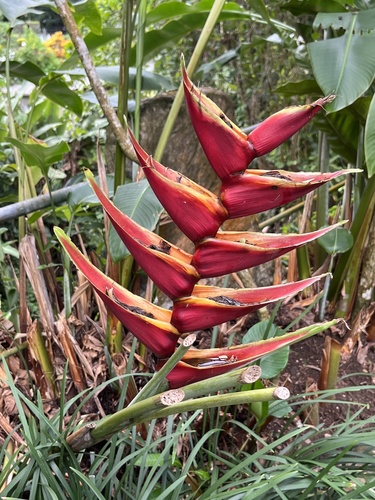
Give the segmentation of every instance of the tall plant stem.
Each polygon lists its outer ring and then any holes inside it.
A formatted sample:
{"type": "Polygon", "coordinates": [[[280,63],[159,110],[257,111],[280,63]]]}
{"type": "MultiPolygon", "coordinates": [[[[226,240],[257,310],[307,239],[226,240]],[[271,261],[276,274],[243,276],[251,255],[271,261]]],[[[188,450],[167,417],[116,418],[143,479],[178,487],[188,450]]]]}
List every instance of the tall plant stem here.
{"type": "Polygon", "coordinates": [[[125,130],[118,117],[114,109],[111,105],[106,92],[98,76],[88,49],[71,12],[68,5],[67,0],[54,0],[59,14],[79,56],[87,76],[98,101],[122,150],[127,157],[135,161],[136,157],[133,148],[125,130]]]}
{"type": "MultiPolygon", "coordinates": [[[[129,63],[132,36],[133,32],[133,23],[132,19],[133,7],[133,0],[124,0],[123,3],[121,42],[120,53],[119,86],[118,91],[118,103],[117,116],[122,128],[126,127],[124,116],[127,117],[128,107],[129,81],[129,63]]],[[[116,147],[115,176],[115,184],[114,188],[116,193],[117,188],[125,183],[125,169],[126,157],[119,142],[116,147]]]]}
{"type": "MultiPolygon", "coordinates": [[[[190,77],[193,75],[207,43],[216,24],[219,16],[225,3],[225,0],[215,0],[199,38],[187,68],[187,72],[190,77]]],[[[166,145],[171,133],[179,112],[183,99],[183,85],[181,84],[178,90],[167,119],[158,143],[155,153],[155,158],[157,161],[161,161],[166,145]]]]}
{"type": "MultiPolygon", "coordinates": [[[[328,222],[328,214],[329,196],[328,185],[322,185],[317,191],[316,216],[316,229],[326,226],[328,222]]],[[[322,132],[319,132],[319,170],[321,173],[325,173],[329,172],[329,145],[327,139],[326,133],[322,132]]],[[[315,267],[317,268],[321,266],[325,259],[326,253],[323,247],[317,243],[315,245],[315,267]]]]}
{"type": "MultiPolygon", "coordinates": [[[[375,175],[368,180],[368,181],[361,198],[354,220],[350,229],[354,240],[354,245],[348,252],[341,254],[335,270],[328,295],[328,299],[334,302],[338,300],[342,285],[349,273],[351,276],[352,284],[354,279],[358,279],[362,256],[362,254],[375,207],[375,175]]],[[[349,289],[351,296],[351,301],[355,299],[356,287],[349,289]]],[[[345,312],[341,314],[348,313],[350,308],[347,307],[345,312]]]]}

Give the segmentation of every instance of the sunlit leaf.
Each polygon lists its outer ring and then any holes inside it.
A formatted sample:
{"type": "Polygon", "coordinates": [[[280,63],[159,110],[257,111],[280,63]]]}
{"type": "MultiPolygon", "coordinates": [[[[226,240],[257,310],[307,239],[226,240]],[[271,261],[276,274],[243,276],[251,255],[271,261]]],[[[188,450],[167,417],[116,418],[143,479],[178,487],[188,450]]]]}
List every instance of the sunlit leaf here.
{"type": "Polygon", "coordinates": [[[102,21],[101,16],[95,1],[93,0],[88,0],[83,2],[81,1],[75,2],[73,3],[74,9],[74,14],[77,21],[82,21],[94,34],[98,35],[102,35],[102,21]]]}

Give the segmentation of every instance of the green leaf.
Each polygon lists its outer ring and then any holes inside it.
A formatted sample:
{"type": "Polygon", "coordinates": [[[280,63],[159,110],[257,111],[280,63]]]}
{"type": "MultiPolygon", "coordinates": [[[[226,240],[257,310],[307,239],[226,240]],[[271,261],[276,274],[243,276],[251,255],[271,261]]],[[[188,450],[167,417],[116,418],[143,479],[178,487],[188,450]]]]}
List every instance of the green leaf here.
{"type": "Polygon", "coordinates": [[[322,95],[322,91],[316,81],[312,79],[306,80],[298,82],[290,82],[279,87],[274,91],[281,94],[287,96],[292,96],[299,95],[320,96],[322,95]]]}
{"type": "MultiPolygon", "coordinates": [[[[68,201],[70,206],[75,206],[81,204],[87,204],[91,203],[96,204],[100,202],[97,197],[88,183],[83,184],[85,185],[80,185],[69,194],[68,201]]],[[[114,189],[114,175],[107,175],[107,183],[108,187],[109,197],[113,197],[114,189]]],[[[99,182],[98,176],[95,181],[99,182]]]]}
{"type": "MultiPolygon", "coordinates": [[[[131,183],[120,186],[117,190],[113,201],[117,208],[118,208],[132,219],[142,226],[152,231],[154,230],[159,220],[160,215],[163,210],[163,208],[148,184],[147,180],[144,179],[137,183],[131,183]]],[[[109,233],[109,244],[111,256],[116,263],[130,254],[112,226],[109,233]]]]}
{"type": "Polygon", "coordinates": [[[83,110],[83,106],[82,101],[78,94],[70,89],[61,79],[53,78],[42,84],[42,91],[44,95],[52,101],[58,104],[63,107],[68,109],[75,113],[77,116],[81,116],[83,110]]]}
{"type": "Polygon", "coordinates": [[[338,97],[326,108],[330,112],[340,110],[351,104],[367,90],[373,81],[375,72],[375,52],[374,48],[375,42],[375,9],[370,9],[365,11],[356,13],[318,14],[315,21],[314,26],[320,26],[324,28],[344,29],[345,33],[340,37],[309,43],[308,49],[315,78],[325,94],[335,93],[338,97]]]}
{"type": "MultiPolygon", "coordinates": [[[[14,78],[20,78],[31,82],[35,85],[39,84],[40,79],[46,76],[44,72],[40,68],[34,64],[30,62],[20,63],[16,61],[9,61],[10,76],[14,78]]],[[[5,75],[5,61],[0,66],[0,74],[5,75]]]]}
{"type": "Polygon", "coordinates": [[[39,144],[26,144],[16,139],[7,137],[7,141],[17,147],[20,151],[23,158],[28,166],[36,166],[44,169],[57,162],[62,160],[63,156],[69,151],[69,146],[65,142],[61,142],[52,146],[43,146],[39,144]]]}
{"type": "Polygon", "coordinates": [[[39,14],[42,12],[36,8],[41,6],[48,5],[52,6],[55,4],[49,0],[19,0],[15,1],[11,0],[0,0],[0,12],[12,23],[18,18],[30,14],[39,14]]]}
{"type": "MultiPolygon", "coordinates": [[[[81,99],[78,94],[70,89],[67,84],[53,74],[47,75],[37,66],[30,62],[20,63],[16,61],[10,61],[10,75],[14,78],[20,78],[29,81],[37,86],[40,85],[42,93],[50,100],[65,108],[69,109],[79,116],[82,114],[83,107],[81,99]]],[[[0,64],[0,74],[5,74],[5,63],[0,64]]],[[[64,74],[64,72],[56,72],[56,73],[64,74]]]]}
{"type": "Polygon", "coordinates": [[[83,22],[94,34],[98,35],[102,35],[102,21],[101,16],[95,1],[93,0],[87,0],[83,2],[79,1],[77,2],[73,2],[74,10],[74,16],[77,22],[83,21],[83,22]]]}
{"type": "Polygon", "coordinates": [[[368,114],[365,129],[365,139],[364,143],[365,151],[366,162],[368,175],[370,177],[375,174],[375,94],[372,98],[371,103],[368,114]]]}
{"type": "MultiPolygon", "coordinates": [[[[150,60],[164,49],[174,48],[179,40],[188,35],[193,31],[202,28],[213,6],[213,0],[203,0],[192,4],[180,2],[163,2],[147,14],[146,25],[151,28],[145,33],[144,40],[144,61],[150,60]],[[154,24],[164,22],[164,25],[159,29],[154,28],[154,24]]],[[[235,2],[226,2],[218,18],[218,22],[229,20],[239,20],[250,21],[255,20],[265,23],[260,15],[256,14],[244,9],[235,2]]],[[[131,53],[130,64],[135,66],[135,47],[133,47],[131,53]]],[[[277,23],[278,28],[281,23],[277,23]]]]}
{"type": "Polygon", "coordinates": [[[270,416],[272,416],[276,418],[282,418],[291,413],[292,409],[290,405],[289,405],[287,401],[273,401],[269,403],[269,405],[268,412],[270,416]]]}
{"type": "MultiPolygon", "coordinates": [[[[279,349],[274,352],[262,357],[259,363],[262,370],[262,378],[269,379],[276,377],[285,367],[287,363],[289,355],[289,347],[284,347],[286,348],[279,349]]],[[[283,331],[274,324],[269,325],[269,321],[265,320],[258,323],[251,327],[244,336],[242,340],[242,344],[256,342],[283,335],[283,331]]]]}
{"type": "Polygon", "coordinates": [[[320,113],[314,119],[313,123],[318,129],[327,134],[328,141],[334,153],[344,157],[349,163],[356,164],[358,140],[361,124],[365,124],[362,114],[363,111],[362,106],[358,106],[358,101],[352,105],[335,113],[328,114],[320,113]]]}
{"type": "Polygon", "coordinates": [[[310,14],[314,14],[320,12],[339,12],[345,9],[345,4],[354,4],[353,0],[349,1],[341,0],[291,0],[288,2],[283,4],[281,7],[289,11],[296,16],[310,14]]]}
{"type": "Polygon", "coordinates": [[[156,466],[160,467],[164,464],[165,460],[165,458],[159,453],[149,453],[145,456],[141,456],[136,460],[134,464],[135,466],[152,467],[156,466]]]}
{"type": "Polygon", "coordinates": [[[353,237],[350,231],[341,227],[335,229],[324,235],[317,240],[320,245],[325,249],[328,254],[344,253],[352,248],[353,244],[353,237]]]}
{"type": "Polygon", "coordinates": [[[216,71],[223,66],[237,57],[239,52],[239,48],[237,49],[233,49],[225,52],[225,53],[211,61],[203,64],[196,70],[195,75],[195,79],[199,79],[206,75],[212,71],[216,71]]]}

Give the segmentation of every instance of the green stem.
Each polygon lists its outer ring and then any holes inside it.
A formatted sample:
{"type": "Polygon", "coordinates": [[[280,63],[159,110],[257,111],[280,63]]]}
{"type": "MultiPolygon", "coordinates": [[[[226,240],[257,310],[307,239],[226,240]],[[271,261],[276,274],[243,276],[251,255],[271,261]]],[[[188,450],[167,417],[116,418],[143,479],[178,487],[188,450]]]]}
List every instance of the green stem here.
{"type": "MultiPolygon", "coordinates": [[[[316,216],[316,229],[326,226],[328,222],[328,210],[329,196],[328,185],[324,185],[317,189],[316,216]]],[[[319,170],[321,173],[325,173],[329,172],[329,145],[327,139],[326,133],[322,132],[319,132],[319,170]]],[[[322,265],[326,257],[326,253],[323,247],[317,243],[315,245],[315,267],[317,268],[322,265]]]]}
{"type": "Polygon", "coordinates": [[[125,428],[148,420],[152,420],[156,418],[163,418],[176,413],[181,413],[203,409],[231,405],[246,404],[250,404],[257,401],[269,401],[280,399],[278,392],[279,388],[270,388],[254,391],[245,391],[228,394],[223,394],[195,399],[181,400],[186,398],[185,392],[186,388],[183,390],[179,389],[154,396],[124,409],[99,421],[95,427],[95,423],[90,424],[84,428],[80,429],[68,437],[67,441],[74,451],[78,451],[94,444],[125,428]]]}
{"type": "Polygon", "coordinates": [[[136,89],[135,102],[134,125],[135,137],[139,140],[140,126],[140,117],[141,101],[142,79],[142,72],[144,56],[144,37],[146,22],[147,0],[141,0],[140,3],[138,14],[137,30],[136,37],[137,41],[136,48],[136,89]]]}
{"type": "MultiPolygon", "coordinates": [[[[193,75],[207,43],[216,24],[226,0],[215,0],[199,38],[187,68],[187,72],[190,77],[193,75]]],[[[155,158],[157,161],[161,161],[164,151],[176,120],[183,100],[183,84],[181,84],[178,90],[167,119],[160,137],[158,145],[155,152],[155,158]]]]}
{"type": "MultiPolygon", "coordinates": [[[[131,45],[133,30],[133,23],[132,19],[133,7],[133,0],[124,0],[123,4],[122,27],[120,53],[120,67],[118,97],[118,102],[117,117],[123,128],[125,127],[125,118],[127,115],[128,107],[129,85],[129,65],[131,45]]],[[[116,148],[114,189],[116,193],[117,188],[125,183],[125,170],[126,158],[118,142],[116,148]]]]}
{"type": "Polygon", "coordinates": [[[176,350],[159,371],[155,373],[153,377],[132,401],[129,406],[144,400],[157,394],[168,389],[168,384],[166,378],[169,373],[176,365],[195,342],[196,336],[192,334],[185,338],[176,350]]]}
{"type": "Polygon", "coordinates": [[[351,250],[342,254],[339,259],[334,272],[328,296],[329,300],[336,302],[341,291],[341,287],[347,275],[350,271],[353,277],[358,273],[358,266],[360,266],[361,260],[360,256],[365,242],[375,205],[375,176],[372,176],[368,181],[363,193],[354,219],[350,229],[354,240],[354,244],[351,250]]]}

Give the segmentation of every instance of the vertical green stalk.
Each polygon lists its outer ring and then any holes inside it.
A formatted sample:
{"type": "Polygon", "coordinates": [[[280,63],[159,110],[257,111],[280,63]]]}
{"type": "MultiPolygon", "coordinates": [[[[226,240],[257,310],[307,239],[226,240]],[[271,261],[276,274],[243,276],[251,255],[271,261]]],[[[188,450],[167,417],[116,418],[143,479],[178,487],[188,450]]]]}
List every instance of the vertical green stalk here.
{"type": "MultiPolygon", "coordinates": [[[[131,46],[133,31],[133,21],[132,17],[133,11],[133,0],[124,0],[122,8],[122,28],[120,54],[120,71],[119,78],[118,101],[118,106],[117,115],[123,127],[125,127],[125,122],[124,117],[127,117],[128,105],[129,83],[129,66],[131,46]]],[[[115,171],[115,183],[114,188],[116,193],[117,188],[125,183],[125,168],[126,158],[119,144],[117,143],[116,148],[115,171]]]]}
{"type": "Polygon", "coordinates": [[[140,126],[140,115],[141,101],[142,79],[142,74],[144,55],[144,37],[146,21],[147,0],[140,0],[136,30],[136,38],[137,42],[136,47],[136,81],[135,106],[134,125],[135,137],[139,140],[140,126]]]}
{"type": "MultiPolygon", "coordinates": [[[[316,229],[326,226],[328,223],[328,211],[329,201],[328,184],[319,187],[317,191],[316,216],[316,229]]],[[[322,132],[319,132],[319,170],[321,173],[325,173],[329,172],[329,148],[326,133],[322,132]]],[[[322,246],[316,243],[315,248],[315,264],[316,268],[320,267],[323,263],[326,256],[326,252],[322,246]]]]}
{"type": "MultiPolygon", "coordinates": [[[[217,22],[226,0],[215,0],[208,16],[197,43],[187,68],[187,72],[190,77],[192,76],[198,64],[206,45],[217,22]]],[[[157,161],[161,161],[166,145],[176,120],[183,100],[183,84],[181,83],[168,116],[157,147],[155,153],[155,158],[157,161]]]]}
{"type": "MultiPolygon", "coordinates": [[[[359,207],[362,194],[364,187],[364,176],[362,172],[355,173],[355,177],[353,191],[353,210],[352,217],[354,218],[356,214],[359,207]]],[[[364,126],[360,125],[360,131],[359,129],[357,148],[356,164],[356,168],[361,169],[363,168],[364,160],[364,126]]]]}

